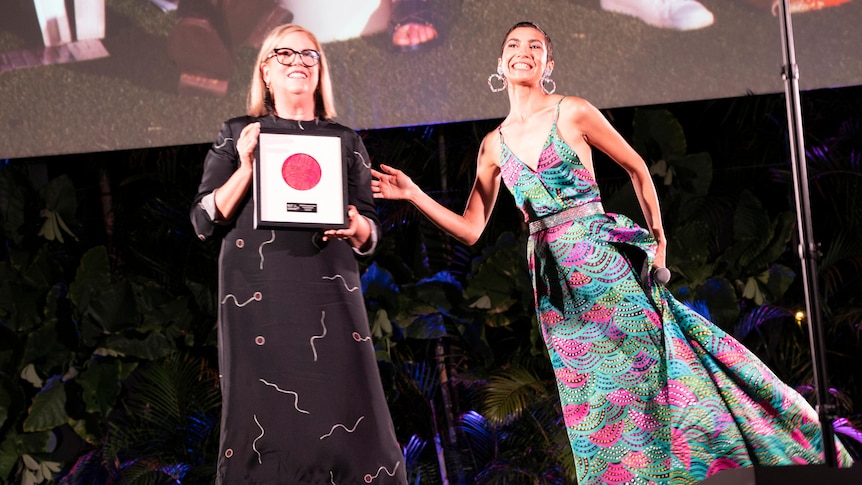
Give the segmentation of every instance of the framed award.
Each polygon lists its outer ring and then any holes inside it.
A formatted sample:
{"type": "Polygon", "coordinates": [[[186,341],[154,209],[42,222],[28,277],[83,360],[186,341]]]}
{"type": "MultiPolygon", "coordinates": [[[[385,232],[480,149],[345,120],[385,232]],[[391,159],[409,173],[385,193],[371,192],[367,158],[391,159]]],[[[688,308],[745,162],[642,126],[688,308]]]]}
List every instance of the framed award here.
{"type": "Polygon", "coordinates": [[[343,163],[340,137],[332,136],[260,132],[253,176],[253,193],[255,208],[254,228],[295,227],[320,229],[345,228],[348,224],[346,215],[347,199],[347,174],[343,163]]]}

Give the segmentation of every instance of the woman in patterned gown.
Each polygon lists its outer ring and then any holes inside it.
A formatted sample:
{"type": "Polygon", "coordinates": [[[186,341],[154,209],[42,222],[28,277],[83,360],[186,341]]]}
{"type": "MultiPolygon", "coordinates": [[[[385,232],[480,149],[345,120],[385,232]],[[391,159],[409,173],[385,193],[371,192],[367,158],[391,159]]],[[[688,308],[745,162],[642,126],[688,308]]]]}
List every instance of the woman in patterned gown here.
{"type": "MultiPolygon", "coordinates": [[[[537,317],[555,373],[564,420],[573,452],[579,484],[693,484],[726,468],[815,463],[823,462],[818,416],[810,405],[737,341],[675,299],[649,268],[665,267],[666,243],[656,192],[645,162],[591,103],[577,97],[554,95],[550,74],[554,66],[552,45],[547,34],[531,22],[518,23],[506,34],[491,90],[507,90],[511,109],[499,127],[484,138],[478,156],[477,176],[462,216],[431,200],[403,171],[384,165],[373,171],[372,191],[377,198],[408,200],[442,229],[466,244],[474,244],[484,229],[503,181],[530,225],[527,256],[533,283],[537,317]],[[624,215],[604,212],[594,175],[591,147],[598,148],[623,167],[630,176],[648,226],[642,229],[624,215]]],[[[840,448],[841,464],[850,465],[850,457],[840,448]]]]}
{"type": "MultiPolygon", "coordinates": [[[[220,237],[218,323],[220,383],[223,400],[219,456],[216,484],[406,484],[405,468],[381,384],[362,293],[356,256],[369,254],[375,249],[378,222],[370,187],[370,161],[364,145],[356,132],[331,120],[335,114],[326,58],[314,34],[296,24],[276,27],[264,41],[254,67],[248,101],[248,115],[226,121],[206,157],[202,179],[190,216],[199,238],[220,237]],[[255,228],[255,209],[251,191],[255,151],[262,130],[296,135],[325,136],[340,144],[340,154],[347,181],[346,196],[348,228],[322,231],[306,228],[255,228]]],[[[284,182],[298,190],[311,190],[321,172],[309,163],[310,155],[302,158],[305,171],[283,173],[284,182]]]]}

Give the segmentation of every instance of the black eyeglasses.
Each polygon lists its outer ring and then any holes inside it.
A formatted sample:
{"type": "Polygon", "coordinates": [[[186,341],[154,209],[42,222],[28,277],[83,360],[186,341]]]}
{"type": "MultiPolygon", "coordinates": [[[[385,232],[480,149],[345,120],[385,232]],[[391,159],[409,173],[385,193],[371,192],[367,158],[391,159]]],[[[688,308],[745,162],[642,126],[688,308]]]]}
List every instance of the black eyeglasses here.
{"type": "Polygon", "coordinates": [[[284,48],[276,48],[267,57],[267,59],[274,57],[276,58],[277,62],[283,65],[289,65],[293,60],[295,55],[299,53],[300,62],[306,67],[311,67],[319,63],[321,55],[319,51],[311,49],[306,49],[299,51],[286,47],[284,48]]]}

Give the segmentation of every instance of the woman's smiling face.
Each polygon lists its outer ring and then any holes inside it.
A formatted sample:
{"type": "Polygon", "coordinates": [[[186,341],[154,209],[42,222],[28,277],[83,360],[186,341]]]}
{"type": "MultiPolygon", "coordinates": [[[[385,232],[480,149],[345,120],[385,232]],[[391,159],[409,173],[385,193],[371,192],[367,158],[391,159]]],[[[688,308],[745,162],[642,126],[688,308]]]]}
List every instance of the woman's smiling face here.
{"type": "Polygon", "coordinates": [[[509,81],[527,80],[541,77],[542,73],[545,69],[552,69],[553,61],[548,62],[548,51],[544,34],[535,28],[525,26],[516,28],[509,33],[503,46],[500,62],[506,77],[509,81]]]}
{"type": "Polygon", "coordinates": [[[310,66],[306,66],[299,52],[306,50],[319,50],[319,48],[309,36],[303,32],[290,32],[281,37],[277,44],[277,48],[289,48],[298,53],[286,58],[287,65],[280,64],[275,56],[270,57],[262,66],[264,81],[269,84],[275,97],[281,95],[313,95],[319,84],[320,68],[320,63],[310,66]]]}

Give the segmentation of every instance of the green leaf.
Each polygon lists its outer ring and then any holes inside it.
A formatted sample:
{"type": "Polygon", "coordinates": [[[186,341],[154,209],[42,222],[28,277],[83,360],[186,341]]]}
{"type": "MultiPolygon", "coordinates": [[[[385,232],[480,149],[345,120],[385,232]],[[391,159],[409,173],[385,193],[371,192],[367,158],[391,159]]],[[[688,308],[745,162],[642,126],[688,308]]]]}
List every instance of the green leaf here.
{"type": "Polygon", "coordinates": [[[150,333],[144,339],[132,338],[120,335],[112,336],[107,339],[105,346],[127,356],[132,356],[150,360],[155,360],[165,356],[172,352],[172,348],[169,341],[162,335],[157,333],[150,333]]]}
{"type": "Polygon", "coordinates": [[[0,445],[0,477],[9,477],[12,473],[19,461],[21,452],[21,441],[14,430],[10,430],[5,436],[3,441],[0,445]]]}
{"type": "Polygon", "coordinates": [[[17,245],[22,241],[23,237],[20,231],[25,221],[25,206],[28,199],[29,180],[17,171],[7,167],[0,171],[0,221],[2,221],[2,230],[5,237],[17,245]]]}
{"type": "Polygon", "coordinates": [[[62,175],[49,181],[40,191],[44,199],[46,209],[60,215],[64,218],[70,220],[74,217],[77,210],[77,202],[74,185],[70,177],[66,175],[62,175]]]}
{"type": "Polygon", "coordinates": [[[497,424],[511,421],[518,418],[521,414],[530,410],[530,406],[537,396],[543,397],[547,394],[545,387],[535,374],[525,369],[517,368],[511,368],[502,371],[501,373],[490,378],[486,388],[486,396],[484,400],[484,415],[492,422],[497,424]]]}
{"type": "Polygon", "coordinates": [[[65,410],[67,397],[64,384],[61,376],[54,376],[49,378],[42,390],[34,397],[29,412],[29,416],[24,420],[23,428],[25,432],[45,431],[50,430],[67,422],[69,418],[65,410]]]}
{"type": "Polygon", "coordinates": [[[110,268],[107,251],[104,246],[97,246],[87,251],[82,257],[77,269],[75,281],[70,284],[69,293],[71,299],[81,312],[89,306],[91,298],[103,290],[109,287],[111,283],[110,268]]]}
{"type": "Polygon", "coordinates": [[[433,313],[420,315],[414,318],[409,325],[403,325],[405,337],[426,340],[441,338],[447,335],[444,317],[441,313],[433,313]]]}
{"type": "Polygon", "coordinates": [[[747,277],[745,282],[742,297],[753,300],[754,304],[758,306],[762,305],[764,301],[763,293],[760,288],[760,284],[757,277],[747,277]]]}
{"type": "Polygon", "coordinates": [[[21,271],[24,283],[36,290],[45,290],[52,286],[54,279],[52,272],[52,267],[54,264],[51,259],[50,249],[44,246],[39,248],[21,271]]]}
{"type": "Polygon", "coordinates": [[[24,343],[24,353],[22,359],[22,363],[31,363],[48,356],[50,361],[63,361],[68,357],[70,350],[66,344],[60,340],[56,326],[49,323],[40,325],[29,332],[24,343]]]}
{"type": "MultiPolygon", "coordinates": [[[[522,299],[522,286],[529,286],[529,275],[523,255],[523,247],[510,231],[502,234],[493,245],[484,249],[481,256],[474,259],[471,272],[467,279],[467,285],[464,291],[464,297],[471,302],[470,306],[481,305],[487,305],[486,310],[491,313],[498,313],[505,312],[522,299]]],[[[532,307],[531,299],[527,306],[532,307]]]]}
{"type": "Polygon", "coordinates": [[[691,301],[703,301],[708,307],[712,321],[724,329],[731,328],[734,324],[739,315],[739,298],[730,281],[725,278],[717,277],[707,279],[705,284],[697,288],[695,292],[695,296],[691,301]]]}
{"type": "Polygon", "coordinates": [[[90,303],[85,311],[86,315],[91,318],[107,333],[113,333],[128,328],[136,328],[138,315],[135,296],[129,283],[122,279],[97,294],[93,294],[90,303]]]}
{"type": "Polygon", "coordinates": [[[384,269],[375,262],[370,265],[362,274],[363,292],[366,301],[374,303],[372,305],[390,310],[393,314],[397,314],[399,307],[399,288],[390,272],[384,269]]]}
{"type": "Polygon", "coordinates": [[[448,313],[452,311],[463,299],[462,291],[459,285],[453,283],[439,278],[428,280],[424,280],[417,283],[414,287],[415,294],[417,298],[431,306],[441,311],[448,313]]]}
{"type": "Polygon", "coordinates": [[[184,295],[161,304],[145,313],[141,325],[138,327],[140,331],[160,331],[169,327],[174,330],[183,331],[191,331],[194,318],[189,305],[190,300],[184,295]]]}
{"type": "Polygon", "coordinates": [[[29,332],[33,328],[41,323],[40,313],[40,301],[43,295],[42,291],[35,290],[28,286],[18,284],[2,283],[0,288],[0,313],[12,328],[13,331],[23,333],[29,332]]]}
{"type": "Polygon", "coordinates": [[[100,429],[101,424],[94,422],[95,420],[88,416],[84,419],[70,419],[68,424],[77,435],[86,441],[93,443],[98,441],[103,435],[101,427],[100,429]]]}
{"type": "Polygon", "coordinates": [[[782,297],[790,287],[796,278],[796,273],[789,267],[779,264],[772,264],[769,269],[769,277],[766,286],[772,300],[776,300],[782,297]]]}
{"type": "Polygon", "coordinates": [[[685,155],[687,151],[687,143],[682,126],[669,110],[663,109],[640,108],[634,111],[632,145],[647,160],[652,160],[685,155]],[[657,145],[658,153],[651,147],[657,145]]]}
{"type": "Polygon", "coordinates": [[[677,190],[681,191],[689,195],[700,196],[706,196],[712,183],[713,170],[711,157],[706,153],[697,153],[669,158],[668,163],[675,177],[673,187],[677,190]]]}
{"type": "Polygon", "coordinates": [[[120,369],[123,362],[117,361],[94,360],[89,361],[87,368],[76,378],[76,382],[82,387],[82,397],[87,412],[94,413],[106,418],[109,412],[113,408],[122,388],[122,380],[120,376],[120,369]]]}

